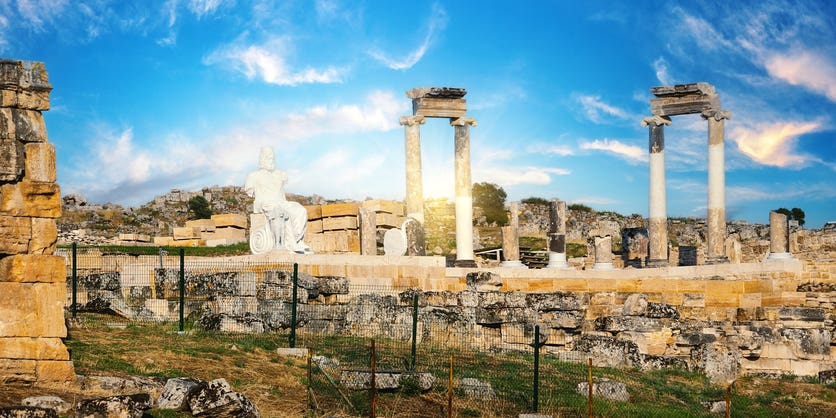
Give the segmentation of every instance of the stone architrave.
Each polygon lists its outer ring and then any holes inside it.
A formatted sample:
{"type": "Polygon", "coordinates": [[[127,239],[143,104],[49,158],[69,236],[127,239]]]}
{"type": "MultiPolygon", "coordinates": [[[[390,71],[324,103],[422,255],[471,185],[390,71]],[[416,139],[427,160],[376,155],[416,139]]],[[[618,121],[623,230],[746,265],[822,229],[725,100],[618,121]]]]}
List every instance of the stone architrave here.
{"type": "Polygon", "coordinates": [[[594,270],[613,270],[612,238],[611,235],[597,236],[593,236],[595,262],[593,266],[594,270]]]}
{"type": "Polygon", "coordinates": [[[548,237],[549,261],[546,268],[555,268],[564,269],[569,268],[566,255],[566,222],[567,206],[565,201],[560,201],[556,199],[551,199],[549,209],[549,232],[548,237]]]}
{"type": "Polygon", "coordinates": [[[766,261],[772,261],[789,260],[793,258],[789,250],[789,233],[788,220],[786,215],[771,210],[769,218],[770,222],[770,252],[766,261]]]}
{"type": "Polygon", "coordinates": [[[470,158],[470,142],[469,127],[478,124],[474,118],[461,117],[456,119],[452,119],[450,123],[455,129],[455,190],[456,196],[455,200],[456,220],[456,240],[457,248],[455,266],[460,267],[476,267],[473,250],[473,207],[470,158]]]}
{"type": "Polygon", "coordinates": [[[649,127],[649,215],[648,220],[649,254],[647,265],[651,267],[659,267],[668,265],[668,252],[666,202],[665,168],[664,155],[664,126],[672,123],[668,117],[660,116],[643,118],[642,125],[649,127]]]}
{"type": "Polygon", "coordinates": [[[423,201],[422,174],[421,150],[420,141],[420,125],[425,123],[425,116],[405,116],[400,118],[400,124],[405,127],[405,155],[406,177],[406,197],[405,201],[406,209],[406,216],[418,220],[423,226],[424,222],[423,201]]]}
{"type": "Polygon", "coordinates": [[[503,252],[505,260],[501,263],[501,267],[525,268],[526,266],[520,261],[519,238],[519,202],[512,202],[509,207],[510,217],[510,225],[502,228],[502,232],[503,252]]]}
{"type": "Polygon", "coordinates": [[[711,264],[726,263],[729,259],[725,254],[726,224],[725,215],[725,179],[724,156],[724,120],[732,117],[728,111],[714,109],[702,112],[702,117],[708,121],[708,192],[707,243],[707,262],[711,264]]]}

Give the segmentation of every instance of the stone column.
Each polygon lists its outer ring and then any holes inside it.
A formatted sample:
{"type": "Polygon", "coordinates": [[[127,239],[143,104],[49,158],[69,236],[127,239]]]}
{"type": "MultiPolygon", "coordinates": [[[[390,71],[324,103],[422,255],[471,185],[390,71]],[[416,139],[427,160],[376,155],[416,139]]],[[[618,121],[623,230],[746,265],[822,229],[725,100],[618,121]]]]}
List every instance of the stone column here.
{"type": "Polygon", "coordinates": [[[722,110],[709,110],[702,113],[702,117],[708,121],[708,202],[707,225],[707,264],[727,263],[728,259],[725,253],[726,226],[725,213],[725,179],[724,156],[724,120],[730,118],[730,112],[722,110]]]}
{"type": "Polygon", "coordinates": [[[455,200],[456,218],[456,243],[457,249],[455,267],[476,267],[473,251],[473,211],[470,157],[470,146],[469,127],[477,124],[475,119],[466,117],[451,119],[451,124],[455,129],[455,190],[456,196],[455,200]]]}
{"type": "Polygon", "coordinates": [[[55,147],[47,141],[47,134],[42,112],[50,109],[49,96],[52,87],[43,63],[0,59],[0,296],[0,382],[13,381],[32,384],[73,382],[76,378],[69,353],[62,340],[67,336],[64,314],[64,304],[66,300],[66,269],[64,256],[53,255],[57,239],[56,218],[60,217],[62,208],[59,187],[56,181],[55,147]]]}
{"type": "Polygon", "coordinates": [[[361,252],[362,255],[377,255],[377,237],[376,214],[374,209],[371,208],[359,207],[360,230],[361,252]]]}
{"type": "Polygon", "coordinates": [[[509,209],[510,215],[510,225],[502,228],[503,251],[505,260],[501,263],[501,267],[505,267],[528,268],[520,261],[519,240],[519,202],[512,202],[509,209]]]}
{"type": "Polygon", "coordinates": [[[666,205],[665,165],[664,160],[664,126],[671,124],[670,118],[662,116],[655,116],[642,119],[642,126],[649,126],[649,215],[648,219],[649,255],[647,266],[652,267],[659,267],[668,265],[668,251],[666,205]]]}
{"type": "Polygon", "coordinates": [[[789,233],[788,220],[786,215],[777,212],[771,211],[769,216],[770,224],[770,252],[767,258],[768,261],[788,260],[793,258],[789,250],[789,233]]]}
{"type": "Polygon", "coordinates": [[[595,262],[593,266],[594,270],[613,270],[612,238],[611,235],[596,236],[593,236],[595,262]]]}
{"type": "Polygon", "coordinates": [[[425,123],[425,116],[405,116],[400,118],[400,124],[405,126],[405,158],[406,180],[406,194],[405,198],[406,210],[406,216],[418,220],[422,226],[424,222],[423,201],[422,170],[420,136],[420,125],[425,123]]]}
{"type": "Polygon", "coordinates": [[[566,222],[567,206],[565,201],[560,201],[556,199],[550,200],[549,220],[550,224],[548,237],[549,261],[546,268],[556,268],[565,269],[569,267],[567,262],[566,253],[566,244],[565,240],[566,232],[566,222]]]}

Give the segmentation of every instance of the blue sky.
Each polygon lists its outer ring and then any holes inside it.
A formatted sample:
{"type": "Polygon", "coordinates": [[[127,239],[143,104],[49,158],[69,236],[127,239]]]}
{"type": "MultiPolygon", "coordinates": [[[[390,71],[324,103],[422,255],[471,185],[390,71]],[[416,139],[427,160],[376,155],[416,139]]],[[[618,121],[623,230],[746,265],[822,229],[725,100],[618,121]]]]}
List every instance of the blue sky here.
{"type": "MultiPolygon", "coordinates": [[[[255,170],[260,146],[274,146],[278,165],[289,173],[288,192],[332,198],[403,199],[405,187],[403,129],[397,121],[412,110],[404,91],[418,86],[466,87],[469,114],[479,122],[471,131],[473,182],[493,182],[505,188],[510,201],[535,196],[586,204],[596,209],[648,215],[647,129],[639,124],[649,114],[650,87],[703,81],[713,84],[733,118],[726,122],[726,218],[766,223],[770,209],[800,207],[806,211],[809,228],[836,219],[836,2],[727,2],[497,1],[479,2],[167,0],[163,1],[53,0],[0,0],[0,57],[45,61],[53,85],[52,108],[45,116],[50,137],[57,149],[59,182],[64,193],[82,193],[91,201],[139,205],[172,188],[192,190],[208,185],[242,185],[247,172],[255,170]]],[[[705,216],[707,201],[707,128],[700,116],[678,116],[666,131],[667,216],[705,216]]],[[[453,130],[445,119],[430,119],[421,129],[425,197],[453,197],[453,130]]]]}

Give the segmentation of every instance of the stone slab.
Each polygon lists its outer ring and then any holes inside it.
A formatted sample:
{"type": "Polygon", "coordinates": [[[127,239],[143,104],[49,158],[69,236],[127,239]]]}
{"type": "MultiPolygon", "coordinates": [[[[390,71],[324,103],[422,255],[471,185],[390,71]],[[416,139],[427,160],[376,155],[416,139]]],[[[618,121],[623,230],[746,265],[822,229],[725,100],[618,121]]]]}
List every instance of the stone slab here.
{"type": "Polygon", "coordinates": [[[8,337],[4,338],[0,337],[0,358],[17,359],[48,360],[69,360],[69,353],[66,347],[60,338],[16,337],[8,337]]]}
{"type": "Polygon", "coordinates": [[[341,216],[337,217],[330,217],[321,219],[322,225],[322,231],[347,230],[354,230],[358,228],[358,220],[357,216],[341,216]]]}
{"type": "Polygon", "coordinates": [[[180,240],[172,240],[169,245],[175,247],[197,247],[205,245],[205,241],[201,239],[184,239],[180,240]]]}
{"type": "Polygon", "coordinates": [[[442,98],[425,97],[421,98],[416,98],[412,100],[413,108],[413,115],[429,117],[456,118],[462,117],[466,115],[466,100],[462,98],[455,99],[453,98],[442,98]]]}
{"type": "Polygon", "coordinates": [[[43,283],[65,283],[66,277],[66,269],[65,258],[61,256],[26,254],[20,254],[0,259],[0,282],[43,283]]]}
{"type": "Polygon", "coordinates": [[[398,228],[402,226],[406,219],[403,215],[399,215],[387,213],[376,213],[375,220],[377,227],[391,227],[398,228]]]}
{"type": "Polygon", "coordinates": [[[235,214],[215,214],[217,215],[212,215],[211,219],[214,223],[216,227],[234,227],[243,229],[247,229],[247,217],[243,215],[235,214]]]}
{"type": "Polygon", "coordinates": [[[151,242],[151,237],[146,234],[141,234],[131,233],[129,234],[119,234],[118,238],[120,241],[137,242],[151,242]]]}
{"type": "Polygon", "coordinates": [[[246,240],[246,230],[234,227],[218,227],[212,232],[205,232],[199,236],[203,239],[219,239],[242,240],[246,240]]]}
{"type": "Polygon", "coordinates": [[[31,238],[29,242],[29,253],[34,254],[41,254],[50,255],[54,253],[56,248],[58,233],[56,225],[56,220],[51,218],[31,218],[32,227],[31,228],[31,238]]]}
{"type": "Polygon", "coordinates": [[[31,217],[54,218],[60,217],[62,206],[59,186],[54,183],[46,183],[25,181],[14,184],[7,184],[0,186],[0,215],[25,216],[31,217]]]}
{"type": "Polygon", "coordinates": [[[11,337],[55,337],[62,338],[66,337],[66,328],[64,322],[64,302],[66,295],[66,285],[62,283],[22,283],[0,282],[0,309],[0,335],[11,337]]]}
{"type": "Polygon", "coordinates": [[[25,145],[25,179],[29,181],[38,182],[49,182],[51,183],[56,181],[56,157],[54,145],[47,142],[41,142],[37,143],[30,143],[25,145]]]}
{"type": "Polygon", "coordinates": [[[357,216],[359,213],[359,205],[355,203],[343,203],[337,204],[321,205],[321,213],[323,218],[331,217],[344,216],[357,216]]]}
{"type": "Polygon", "coordinates": [[[202,232],[210,232],[215,230],[216,226],[215,222],[210,219],[198,219],[194,220],[190,220],[186,221],[184,226],[188,228],[195,228],[202,232]]]}
{"type": "Polygon", "coordinates": [[[319,205],[308,205],[304,206],[307,212],[307,217],[308,221],[318,219],[322,217],[322,213],[321,206],[319,205]]]}
{"type": "Polygon", "coordinates": [[[153,241],[154,245],[159,246],[170,246],[172,241],[175,239],[171,236],[158,236],[153,238],[153,241]]]}
{"type": "Polygon", "coordinates": [[[172,231],[174,240],[188,240],[200,238],[200,232],[198,228],[190,227],[174,227],[172,231]]]}
{"type": "Polygon", "coordinates": [[[367,200],[362,203],[362,207],[370,209],[377,213],[386,213],[390,214],[403,216],[405,213],[405,207],[402,203],[393,201],[373,199],[374,200],[367,200]]]}
{"type": "Polygon", "coordinates": [[[0,254],[16,254],[28,252],[29,242],[31,237],[32,223],[31,218],[27,217],[7,216],[0,214],[0,254]]]}

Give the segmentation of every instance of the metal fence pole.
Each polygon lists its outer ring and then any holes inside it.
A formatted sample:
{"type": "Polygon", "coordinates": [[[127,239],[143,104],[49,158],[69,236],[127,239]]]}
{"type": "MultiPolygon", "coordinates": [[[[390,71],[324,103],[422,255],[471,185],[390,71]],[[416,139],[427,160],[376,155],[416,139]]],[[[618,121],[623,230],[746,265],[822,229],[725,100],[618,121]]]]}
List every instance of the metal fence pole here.
{"type": "Polygon", "coordinates": [[[594,417],[593,416],[593,384],[592,359],[591,356],[588,360],[588,414],[590,418],[594,417]]]}
{"type": "Polygon", "coordinates": [[[370,417],[373,418],[376,416],[376,374],[375,376],[376,368],[376,362],[375,341],[373,338],[371,341],[371,349],[370,362],[371,367],[370,386],[370,390],[369,394],[370,398],[370,417]]]}
{"type": "Polygon", "coordinates": [[[538,412],[539,404],[539,356],[540,352],[539,329],[539,325],[535,325],[534,330],[534,370],[533,393],[533,410],[535,413],[538,412]]]}
{"type": "Polygon", "coordinates": [[[72,318],[77,318],[77,243],[73,241],[72,246],[72,303],[71,308],[72,314],[72,318]]]}
{"type": "Polygon", "coordinates": [[[413,296],[413,307],[412,330],[412,339],[411,356],[411,360],[410,371],[414,371],[416,362],[417,340],[417,332],[418,310],[418,293],[416,292],[413,296]]]}
{"type": "Polygon", "coordinates": [[[185,288],[185,277],[184,252],[184,248],[180,248],[179,256],[180,260],[179,283],[179,331],[182,332],[184,331],[184,310],[185,288]]]}
{"type": "Polygon", "coordinates": [[[296,342],[296,334],[297,312],[297,298],[298,276],[298,263],[294,263],[293,268],[293,276],[291,310],[291,314],[289,344],[290,348],[295,348],[296,342]]]}

